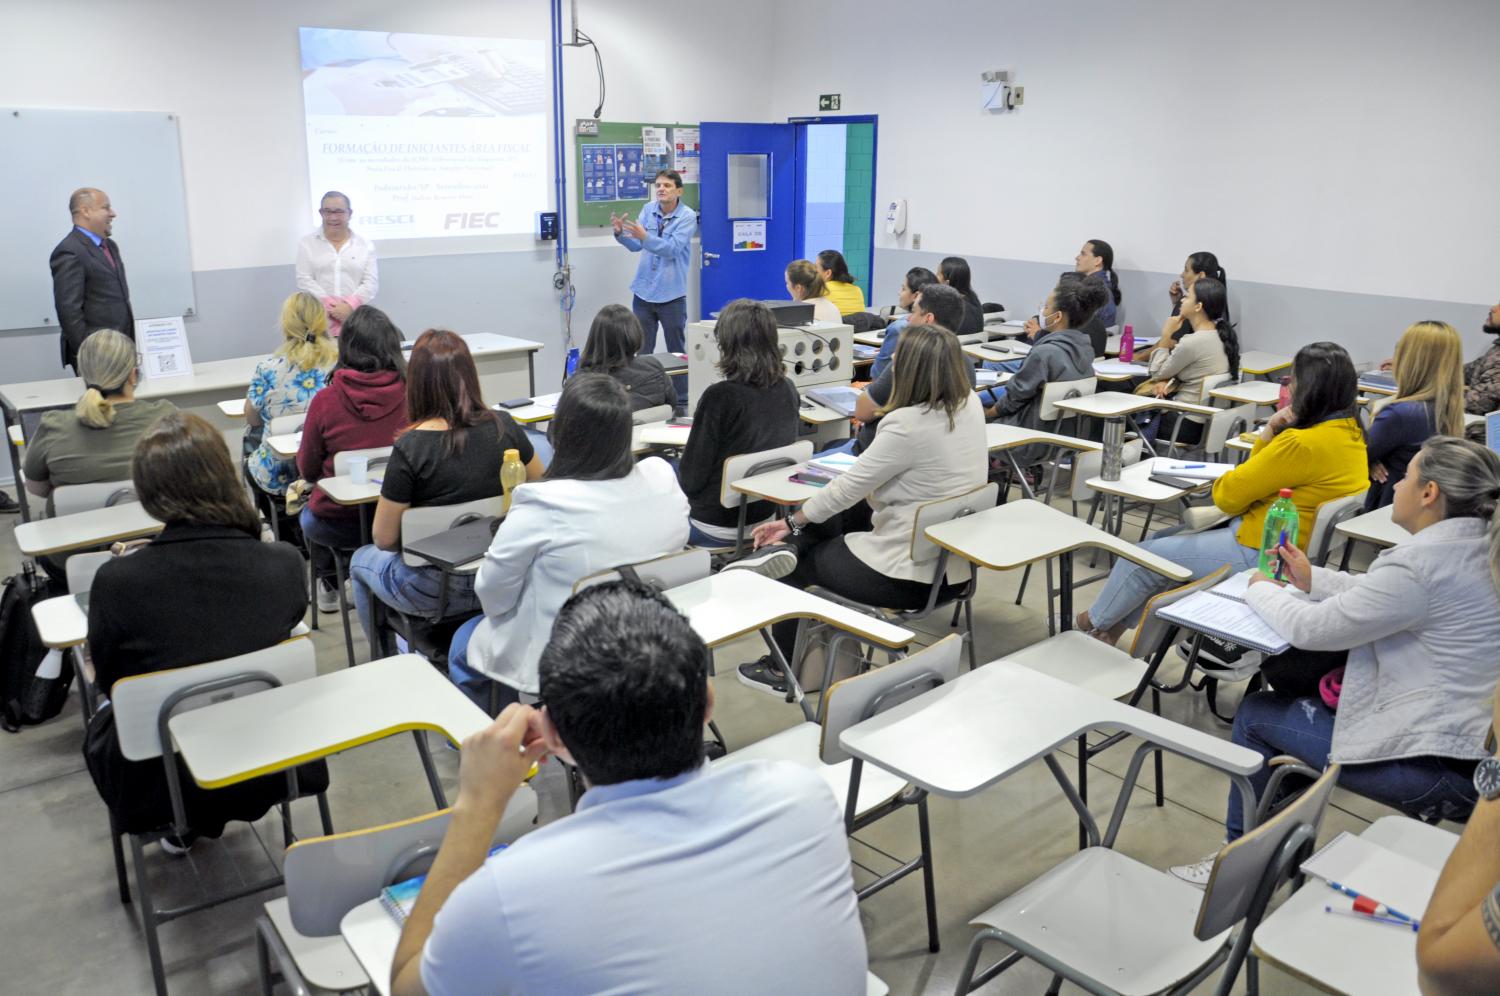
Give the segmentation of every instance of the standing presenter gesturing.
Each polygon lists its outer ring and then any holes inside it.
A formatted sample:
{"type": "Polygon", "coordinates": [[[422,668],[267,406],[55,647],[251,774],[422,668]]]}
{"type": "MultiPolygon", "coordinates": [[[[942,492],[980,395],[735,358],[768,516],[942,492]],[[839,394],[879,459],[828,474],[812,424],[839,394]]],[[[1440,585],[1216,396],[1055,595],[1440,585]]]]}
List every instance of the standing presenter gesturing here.
{"type": "Polygon", "coordinates": [[[643,332],[642,356],[655,351],[658,322],[663,330],[669,352],[680,353],[685,351],[686,287],[692,237],[696,230],[697,214],[682,202],[682,177],[676,170],[662,170],[656,174],[653,185],[655,200],[645,205],[634,222],[625,215],[610,215],[614,238],[632,252],[642,253],[631,289],[633,293],[632,310],[640,322],[643,332]]]}

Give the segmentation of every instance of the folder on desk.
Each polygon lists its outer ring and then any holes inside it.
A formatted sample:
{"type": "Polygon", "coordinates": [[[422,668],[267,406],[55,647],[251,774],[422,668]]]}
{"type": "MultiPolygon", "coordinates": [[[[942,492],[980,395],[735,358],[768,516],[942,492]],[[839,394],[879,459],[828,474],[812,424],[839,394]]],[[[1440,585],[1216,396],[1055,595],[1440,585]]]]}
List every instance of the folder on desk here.
{"type": "Polygon", "coordinates": [[[1198,632],[1204,633],[1272,655],[1282,653],[1290,648],[1290,644],[1268,624],[1244,601],[1218,595],[1210,591],[1200,591],[1160,610],[1163,618],[1198,632]]]}
{"type": "Polygon", "coordinates": [[[1337,882],[1417,919],[1423,916],[1439,875],[1438,870],[1390,849],[1345,831],[1339,834],[1300,866],[1302,871],[1325,882],[1337,882]]]}

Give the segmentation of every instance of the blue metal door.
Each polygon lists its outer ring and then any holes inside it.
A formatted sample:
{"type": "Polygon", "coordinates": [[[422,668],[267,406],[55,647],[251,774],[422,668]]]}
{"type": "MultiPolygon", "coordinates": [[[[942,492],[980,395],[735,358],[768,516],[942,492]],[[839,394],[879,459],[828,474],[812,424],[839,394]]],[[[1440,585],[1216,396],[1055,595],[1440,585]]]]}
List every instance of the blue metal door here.
{"type": "Polygon", "coordinates": [[[705,318],[735,298],[786,299],[784,267],[800,255],[795,243],[796,181],[794,125],[703,122],[700,130],[701,156],[699,229],[702,249],[701,298],[705,318]]]}

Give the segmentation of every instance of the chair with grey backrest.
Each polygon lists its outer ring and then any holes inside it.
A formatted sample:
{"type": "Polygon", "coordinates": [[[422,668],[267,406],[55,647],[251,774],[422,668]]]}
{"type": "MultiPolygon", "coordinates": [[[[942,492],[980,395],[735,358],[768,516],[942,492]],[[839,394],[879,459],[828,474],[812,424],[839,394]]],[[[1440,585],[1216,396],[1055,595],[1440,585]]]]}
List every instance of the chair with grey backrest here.
{"type": "MultiPolygon", "coordinates": [[[[1163,446],[1168,453],[1179,450],[1186,452],[1191,452],[1201,448],[1207,432],[1202,433],[1199,443],[1189,443],[1179,442],[1178,437],[1185,421],[1202,425],[1208,420],[1216,416],[1207,416],[1184,412],[1173,412],[1169,410],[1162,413],[1163,421],[1172,416],[1172,430],[1163,443],[1158,435],[1158,444],[1163,446]]],[[[1182,397],[1180,393],[1173,399],[1196,404],[1212,405],[1213,401],[1209,392],[1233,381],[1233,377],[1227,373],[1211,375],[1203,379],[1201,394],[1197,398],[1182,397]]],[[[1219,447],[1223,445],[1221,440],[1219,447]]]]}
{"type": "MultiPolygon", "coordinates": [[[[348,576],[348,561],[354,549],[339,549],[329,546],[324,546],[330,555],[335,567],[336,589],[346,650],[347,665],[351,667],[355,664],[350,616],[349,600],[345,590],[345,582],[348,576]]],[[[365,457],[368,462],[368,473],[374,476],[381,475],[389,461],[393,447],[388,446],[344,451],[334,454],[333,476],[347,476],[349,472],[349,460],[354,457],[365,457]]],[[[313,553],[314,543],[304,535],[304,541],[308,549],[309,589],[316,592],[316,571],[313,553]]],[[[314,605],[313,616],[315,629],[318,611],[314,605]]]]}
{"type": "Polygon", "coordinates": [[[1039,410],[1039,416],[1042,428],[1049,432],[1063,433],[1062,424],[1069,419],[1075,420],[1075,427],[1079,415],[1059,409],[1056,403],[1063,400],[1096,394],[1098,380],[1094,375],[1069,381],[1057,381],[1049,382],[1043,387],[1039,410]]]}
{"type": "Polygon", "coordinates": [[[657,422],[663,422],[673,417],[674,412],[672,406],[663,404],[639,410],[632,413],[632,425],[642,425],[657,422]]]}
{"type": "Polygon", "coordinates": [[[1229,462],[1226,447],[1228,440],[1251,428],[1254,424],[1256,409],[1255,405],[1248,403],[1220,410],[1210,417],[1204,432],[1202,447],[1205,456],[1216,461],[1229,462]]]}
{"type": "MultiPolygon", "coordinates": [[[[254,652],[216,662],[143,674],[118,680],[109,691],[119,749],[126,761],[162,761],[173,813],[170,825],[129,836],[150,962],[158,996],[166,995],[165,975],[158,937],[159,924],[282,884],[279,873],[245,885],[241,875],[241,885],[224,894],[167,909],[157,908],[145,867],[145,847],[169,836],[181,837],[192,831],[185,810],[180,767],[175,750],[163,750],[172,741],[166,727],[171,716],[271,688],[307,680],[316,676],[315,652],[310,639],[294,639],[254,652]]],[[[131,902],[121,840],[123,834],[111,809],[111,833],[121,903],[131,902]]],[[[300,796],[295,767],[286,769],[287,793],[280,807],[285,842],[293,841],[288,802],[300,796]]],[[[317,795],[324,833],[333,833],[325,795],[317,795]]]]}
{"type": "Polygon", "coordinates": [[[1339,537],[1336,526],[1363,513],[1366,491],[1323,502],[1318,507],[1306,547],[1306,551],[1311,562],[1316,566],[1327,566],[1333,554],[1335,542],[1348,542],[1339,537]]]}
{"type": "MultiPolygon", "coordinates": [[[[114,557],[108,550],[77,554],[69,557],[65,565],[68,596],[75,599],[86,617],[88,597],[95,576],[102,565],[114,557]]],[[[69,648],[74,658],[74,667],[84,719],[85,730],[95,710],[98,698],[93,669],[89,660],[85,643],[69,648]]]]}
{"type": "Polygon", "coordinates": [[[736,538],[733,548],[718,548],[716,552],[729,553],[736,557],[743,552],[749,506],[754,500],[749,496],[734,490],[732,486],[735,482],[784,467],[791,467],[809,460],[814,453],[811,440],[800,440],[784,446],[729,457],[724,462],[721,476],[720,503],[724,509],[738,509],[738,522],[736,538]]]}
{"type": "MultiPolygon", "coordinates": [[[[264,493],[267,499],[266,505],[271,513],[269,523],[273,536],[279,540],[282,535],[281,521],[285,513],[285,496],[259,491],[259,486],[250,475],[247,463],[245,472],[248,484],[259,493],[264,493]]],[[[305,422],[306,412],[273,417],[263,428],[263,440],[273,436],[287,435],[300,432],[305,422]]],[[[316,611],[312,617],[316,629],[316,611]]],[[[258,500],[255,506],[260,507],[258,500]]]]}
{"type": "Polygon", "coordinates": [[[822,722],[806,721],[732,753],[714,763],[716,768],[760,759],[790,762],[816,772],[829,786],[841,807],[847,833],[851,835],[907,806],[916,807],[920,853],[857,891],[861,901],[918,869],[923,873],[929,951],[939,951],[934,879],[926,791],[878,767],[851,756],[840,743],[841,734],[850,727],[959,677],[962,640],[952,633],[932,645],[892,663],[840,681],[827,690],[822,722]]]}
{"type": "MultiPolygon", "coordinates": [[[[294,993],[361,991],[372,984],[341,935],[341,923],[351,910],[380,896],[383,888],[427,872],[451,821],[451,808],[415,818],[338,835],[300,840],[287,849],[282,863],[287,895],[264,903],[264,913],[256,919],[256,941],[262,991],[269,994],[280,980],[294,993]]],[[[492,842],[507,845],[531,830],[536,813],[536,794],[525,784],[510,801],[492,842]]],[[[372,911],[374,916],[389,917],[384,908],[372,911]]]]}
{"type": "MultiPolygon", "coordinates": [[[[1022,959],[1034,960],[1053,973],[1052,994],[1064,979],[1093,993],[1128,994],[1188,993],[1219,973],[1215,996],[1228,996],[1248,953],[1251,939],[1275,890],[1298,873],[1299,865],[1310,855],[1340,768],[1332,764],[1296,801],[1219,851],[1204,891],[1113,850],[1148,742],[1136,750],[1102,842],[1077,853],[971,921],[980,929],[972,941],[955,992],[967,994],[1022,959]],[[1012,952],[980,973],[976,971],[983,944],[997,940],[1012,952]]],[[[1249,992],[1257,991],[1255,962],[1248,971],[1249,992]]]]}
{"type": "Polygon", "coordinates": [[[132,480],[119,481],[72,485],[61,485],[55,488],[48,497],[48,507],[52,517],[57,517],[119,505],[125,503],[138,501],[132,480]]]}

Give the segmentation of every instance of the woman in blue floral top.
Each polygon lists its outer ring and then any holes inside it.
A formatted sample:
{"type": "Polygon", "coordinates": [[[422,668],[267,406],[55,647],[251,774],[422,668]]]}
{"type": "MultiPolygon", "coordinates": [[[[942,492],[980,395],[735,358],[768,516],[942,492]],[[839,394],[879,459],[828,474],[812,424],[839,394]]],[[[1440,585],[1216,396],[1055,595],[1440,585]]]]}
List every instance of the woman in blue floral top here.
{"type": "Polygon", "coordinates": [[[262,437],[265,427],[273,418],[305,412],[314,395],[327,384],[337,359],[337,346],[329,336],[326,312],[318,299],[303,291],[288,297],[282,308],[281,321],[284,342],[272,355],[259,363],[250,381],[245,405],[247,470],[261,490],[272,496],[282,496],[297,475],[295,458],[278,459],[262,437]]]}

